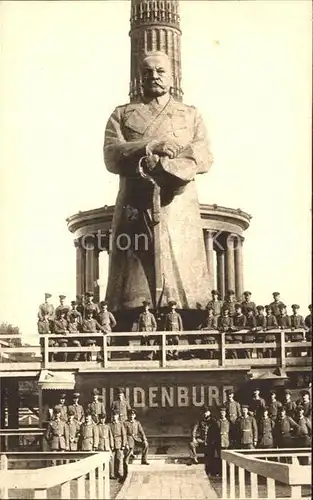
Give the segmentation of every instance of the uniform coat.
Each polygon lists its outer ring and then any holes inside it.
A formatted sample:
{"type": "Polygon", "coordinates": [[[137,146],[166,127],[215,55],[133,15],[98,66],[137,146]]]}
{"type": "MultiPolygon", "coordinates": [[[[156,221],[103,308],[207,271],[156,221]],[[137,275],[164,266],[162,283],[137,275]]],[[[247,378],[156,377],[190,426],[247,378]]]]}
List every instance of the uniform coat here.
{"type": "Polygon", "coordinates": [[[82,451],[93,451],[94,449],[98,449],[99,443],[99,434],[98,427],[93,421],[91,424],[83,423],[80,428],[80,446],[82,451]]]}
{"type": "Polygon", "coordinates": [[[217,420],[217,426],[219,430],[219,436],[218,449],[225,449],[229,448],[230,442],[230,422],[229,422],[226,417],[225,419],[221,419],[217,420]]]}
{"type": "Polygon", "coordinates": [[[224,405],[224,406],[226,410],[226,416],[228,420],[232,423],[235,423],[240,416],[241,418],[242,413],[241,412],[241,407],[239,402],[234,400],[235,401],[231,401],[227,400],[224,405]]]}
{"type": "Polygon", "coordinates": [[[292,431],[297,429],[297,424],[291,417],[286,416],[282,417],[278,417],[275,424],[274,433],[274,437],[275,443],[278,447],[283,448],[288,448],[292,446],[292,431]]]}
{"type": "Polygon", "coordinates": [[[98,423],[99,421],[99,415],[101,414],[105,414],[105,406],[103,402],[99,401],[92,401],[92,402],[88,404],[87,409],[90,412],[95,423],[98,423]]]}
{"type": "Polygon", "coordinates": [[[297,446],[302,447],[310,447],[311,445],[312,426],[310,418],[304,416],[300,418],[298,418],[295,420],[298,426],[295,433],[296,434],[297,442],[297,446]]]}
{"type": "Polygon", "coordinates": [[[268,405],[269,413],[269,417],[273,420],[275,421],[277,418],[279,409],[282,407],[282,403],[279,401],[275,400],[275,401],[269,403],[268,405]]]}
{"type": "Polygon", "coordinates": [[[82,405],[80,404],[71,404],[73,405],[69,405],[68,410],[69,412],[70,410],[74,412],[74,417],[76,421],[81,422],[84,420],[84,409],[82,405]]]}
{"type": "Polygon", "coordinates": [[[259,420],[261,417],[262,419],[263,411],[262,409],[266,406],[265,401],[263,398],[257,398],[253,397],[249,406],[250,409],[253,413],[256,420],[259,420]]]}
{"type": "Polygon", "coordinates": [[[166,305],[168,296],[175,300],[179,308],[196,308],[196,304],[208,300],[207,269],[202,228],[195,182],[196,175],[207,172],[212,162],[204,124],[202,119],[195,108],[165,97],[163,106],[140,102],[117,107],[111,116],[106,126],[104,146],[104,158],[107,169],[111,172],[120,176],[120,185],[115,207],[112,238],[113,244],[106,297],[112,310],[128,309],[141,306],[143,299],[154,303],[154,264],[151,217],[152,197],[151,184],[136,175],[139,158],[145,154],[145,147],[152,140],[175,139],[186,148],[175,158],[162,157],[157,166],[151,173],[161,188],[161,201],[160,222],[162,267],[161,271],[165,279],[161,305],[166,305]],[[127,251],[118,249],[116,244],[118,235],[122,233],[128,234],[133,241],[131,247],[127,251]],[[136,234],[147,235],[142,249],[132,237],[136,234]]]}
{"type": "Polygon", "coordinates": [[[213,308],[214,316],[220,316],[223,308],[223,301],[219,300],[211,300],[207,303],[207,307],[211,307],[213,308]]]}
{"type": "Polygon", "coordinates": [[[255,418],[250,416],[245,417],[243,416],[238,419],[237,423],[238,437],[239,445],[243,447],[252,448],[258,440],[258,433],[257,424],[255,418]]]}
{"type": "Polygon", "coordinates": [[[152,332],[156,331],[157,327],[156,319],[152,313],[148,311],[145,311],[140,314],[138,321],[138,331],[141,332],[152,332]]]}
{"type": "Polygon", "coordinates": [[[264,417],[259,420],[258,425],[258,446],[262,448],[273,448],[274,444],[273,434],[273,430],[275,426],[275,422],[269,417],[265,418],[264,417]]]}
{"type": "Polygon", "coordinates": [[[46,429],[45,437],[50,446],[51,450],[55,451],[62,450],[66,450],[66,437],[65,433],[66,423],[62,420],[53,420],[48,423],[47,431],[46,429]]]}
{"type": "Polygon", "coordinates": [[[284,306],[285,308],[285,304],[281,301],[274,301],[269,305],[271,306],[273,315],[277,317],[278,316],[280,315],[280,307],[284,306]]]}
{"type": "Polygon", "coordinates": [[[108,451],[112,450],[114,445],[113,438],[111,430],[110,425],[105,423],[100,423],[99,425],[98,423],[99,441],[99,448],[98,446],[99,451],[108,451]]]}
{"type": "Polygon", "coordinates": [[[58,407],[60,408],[61,416],[60,414],[60,419],[66,422],[68,418],[68,409],[66,405],[63,405],[59,404],[58,407]]]}
{"type": "Polygon", "coordinates": [[[134,450],[135,446],[139,446],[142,450],[142,462],[146,461],[148,449],[148,442],[143,428],[140,422],[136,420],[132,421],[126,421],[124,424],[126,432],[127,442],[129,450],[127,454],[126,459],[127,461],[129,457],[134,450]]]}
{"type": "Polygon", "coordinates": [[[68,421],[65,426],[65,433],[66,449],[70,451],[77,451],[78,449],[78,444],[80,432],[80,425],[74,418],[72,421],[68,421]]]}
{"type": "Polygon", "coordinates": [[[117,323],[113,314],[109,311],[100,311],[99,315],[98,316],[99,324],[104,328],[104,332],[107,333],[111,332],[114,327],[115,327],[117,323]]]}
{"type": "Polygon", "coordinates": [[[112,422],[109,424],[112,435],[113,441],[113,450],[120,450],[120,449],[125,447],[127,443],[126,432],[125,428],[122,422],[112,422]]]}
{"type": "Polygon", "coordinates": [[[121,422],[123,422],[127,420],[127,414],[130,409],[131,409],[129,401],[126,398],[122,400],[116,400],[112,402],[111,407],[111,411],[118,411],[118,414],[119,412],[121,422]]]}
{"type": "Polygon", "coordinates": [[[247,315],[248,309],[252,309],[254,312],[255,315],[256,311],[256,304],[252,301],[243,301],[241,304],[242,309],[242,313],[245,315],[247,315]]]}
{"type": "Polygon", "coordinates": [[[48,318],[50,321],[54,319],[55,315],[55,310],[53,305],[52,304],[44,303],[40,305],[39,304],[38,315],[38,319],[43,321],[45,314],[48,314],[48,318]]]}
{"type": "Polygon", "coordinates": [[[282,404],[282,406],[285,410],[286,411],[286,415],[292,418],[294,418],[296,411],[296,403],[293,401],[284,401],[282,404]]]}
{"type": "Polygon", "coordinates": [[[165,315],[165,325],[164,327],[165,331],[183,331],[183,325],[181,316],[178,312],[174,311],[171,311],[165,315]]]}

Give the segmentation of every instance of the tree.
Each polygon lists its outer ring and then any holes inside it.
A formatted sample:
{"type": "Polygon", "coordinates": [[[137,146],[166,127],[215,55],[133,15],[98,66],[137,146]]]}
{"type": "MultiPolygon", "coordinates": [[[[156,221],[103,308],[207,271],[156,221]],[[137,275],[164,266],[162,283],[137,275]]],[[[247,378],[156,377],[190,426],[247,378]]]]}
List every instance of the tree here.
{"type": "MultiPolygon", "coordinates": [[[[12,336],[16,336],[21,334],[19,327],[15,326],[14,326],[5,322],[0,323],[0,336],[8,336],[6,335],[12,336]]],[[[13,347],[19,347],[22,345],[21,338],[4,338],[3,340],[13,347]]]]}

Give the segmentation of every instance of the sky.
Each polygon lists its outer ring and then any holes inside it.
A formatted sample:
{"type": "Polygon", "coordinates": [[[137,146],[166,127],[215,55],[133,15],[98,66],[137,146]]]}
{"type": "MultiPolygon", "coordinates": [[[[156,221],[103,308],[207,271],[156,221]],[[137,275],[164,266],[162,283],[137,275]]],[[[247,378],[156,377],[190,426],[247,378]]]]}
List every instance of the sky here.
{"type": "MultiPolygon", "coordinates": [[[[114,203],[119,179],[105,170],[102,153],[103,135],[106,123],[115,106],[128,102],[130,63],[129,17],[130,1],[106,0],[102,1],[36,2],[4,1],[0,3],[1,78],[0,87],[0,319],[18,326],[28,339],[36,337],[37,307],[48,290],[56,303],[58,294],[63,293],[71,300],[75,297],[75,251],[72,234],[67,230],[66,218],[76,212],[114,203]]],[[[311,301],[311,64],[311,2],[305,0],[203,1],[185,0],[181,2],[183,102],[195,105],[203,115],[211,141],[215,161],[210,172],[197,180],[200,202],[242,209],[252,215],[250,228],[245,232],[244,255],[244,283],[257,303],[269,303],[273,290],[280,291],[285,304],[300,303],[302,314],[307,314],[307,306],[311,301]]],[[[105,291],[107,261],[101,258],[101,300],[105,291]]]]}

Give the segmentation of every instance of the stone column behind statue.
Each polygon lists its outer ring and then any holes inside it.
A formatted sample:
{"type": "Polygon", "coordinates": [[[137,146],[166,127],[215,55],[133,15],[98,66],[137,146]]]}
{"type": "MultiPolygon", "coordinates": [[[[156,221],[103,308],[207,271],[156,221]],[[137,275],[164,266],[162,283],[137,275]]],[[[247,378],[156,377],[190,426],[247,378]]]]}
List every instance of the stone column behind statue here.
{"type": "Polygon", "coordinates": [[[171,80],[171,67],[166,53],[154,52],[146,55],[142,62],[142,102],[118,106],[112,114],[106,126],[104,146],[104,161],[109,171],[120,176],[120,183],[113,220],[112,247],[106,300],[113,311],[141,307],[144,299],[159,307],[167,304],[169,298],[176,301],[179,309],[196,309],[196,303],[205,304],[209,301],[209,283],[202,228],[195,182],[195,175],[208,172],[212,160],[205,128],[201,117],[195,108],[176,101],[169,95],[171,80]],[[157,186],[160,199],[159,222],[154,218],[155,185],[139,175],[138,162],[143,157],[147,158],[141,162],[143,175],[151,177],[157,186]],[[162,292],[156,296],[156,282],[161,283],[162,292]],[[158,252],[155,256],[156,236],[158,240],[158,252]],[[156,261],[158,272],[155,276],[156,261]]]}

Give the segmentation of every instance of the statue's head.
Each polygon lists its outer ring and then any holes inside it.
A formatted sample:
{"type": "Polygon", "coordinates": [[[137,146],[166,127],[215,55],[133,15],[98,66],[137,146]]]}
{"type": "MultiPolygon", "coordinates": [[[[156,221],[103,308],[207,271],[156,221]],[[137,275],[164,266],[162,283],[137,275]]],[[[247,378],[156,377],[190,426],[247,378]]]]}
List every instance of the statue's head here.
{"type": "Polygon", "coordinates": [[[170,61],[168,57],[165,53],[158,51],[149,52],[144,55],[141,65],[141,71],[143,94],[147,97],[158,97],[168,93],[172,84],[172,74],[170,61]]]}

